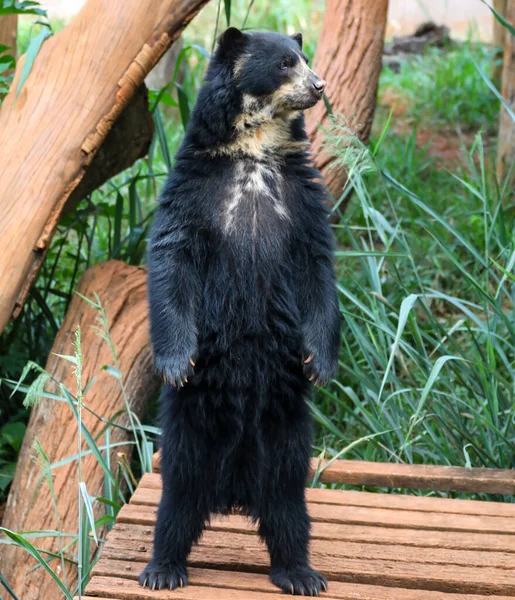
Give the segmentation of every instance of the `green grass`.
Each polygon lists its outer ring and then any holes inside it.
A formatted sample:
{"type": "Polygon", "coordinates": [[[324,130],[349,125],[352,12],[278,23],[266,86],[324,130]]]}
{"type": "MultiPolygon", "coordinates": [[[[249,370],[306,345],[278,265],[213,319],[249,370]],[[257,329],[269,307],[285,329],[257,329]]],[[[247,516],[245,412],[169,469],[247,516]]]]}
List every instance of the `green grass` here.
{"type": "Polygon", "coordinates": [[[478,64],[488,76],[491,70],[493,50],[479,43],[469,41],[443,50],[432,48],[422,55],[403,60],[399,74],[386,68],[381,77],[381,91],[387,90],[409,103],[409,119],[415,123],[434,127],[455,129],[460,128],[477,130],[481,128],[490,133],[496,131],[499,105],[479,75],[477,69],[478,64]]]}
{"type": "MultiPolygon", "coordinates": [[[[359,252],[397,253],[403,256],[345,258],[339,261],[339,281],[344,329],[339,377],[332,385],[318,393],[316,407],[323,416],[319,421],[319,449],[334,454],[358,437],[377,436],[353,447],[346,457],[373,460],[512,468],[515,445],[515,340],[514,277],[505,274],[498,265],[512,273],[515,260],[515,235],[512,198],[502,197],[486,172],[480,138],[471,151],[470,168],[457,179],[450,174],[441,174],[443,198],[435,202],[431,187],[414,192],[397,176],[405,167],[393,168],[388,142],[384,143],[370,173],[354,175],[355,200],[338,230],[341,246],[359,252]]],[[[422,172],[435,169],[407,141],[408,153],[416,154],[412,164],[423,166],[422,172]]]]}

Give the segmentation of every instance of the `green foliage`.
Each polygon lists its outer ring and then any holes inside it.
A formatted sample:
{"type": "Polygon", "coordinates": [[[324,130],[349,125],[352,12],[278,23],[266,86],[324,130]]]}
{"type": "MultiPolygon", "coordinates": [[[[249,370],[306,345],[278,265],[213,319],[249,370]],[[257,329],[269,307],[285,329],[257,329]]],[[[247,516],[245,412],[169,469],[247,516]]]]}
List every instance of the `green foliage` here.
{"type": "MultiPolygon", "coordinates": [[[[331,456],[337,454],[340,447],[360,437],[366,441],[349,450],[345,457],[373,460],[512,468],[515,448],[515,286],[512,278],[515,261],[515,225],[513,217],[513,196],[503,194],[490,173],[479,135],[469,152],[469,167],[457,177],[443,171],[440,199],[419,183],[420,194],[412,191],[398,176],[405,173],[405,164],[389,155],[388,134],[371,172],[369,155],[365,172],[351,163],[355,203],[338,230],[340,244],[355,250],[355,257],[339,262],[339,285],[344,326],[340,376],[328,388],[319,392],[315,407],[334,428],[319,419],[319,448],[331,456]]],[[[421,151],[411,148],[404,152],[412,156],[411,166],[427,176],[435,169],[421,151]]]]}
{"type": "MultiPolygon", "coordinates": [[[[0,17],[3,15],[36,15],[45,19],[36,21],[36,26],[39,30],[34,37],[31,36],[32,24],[25,38],[21,53],[26,51],[26,55],[16,92],[17,97],[32,69],[34,63],[44,41],[52,35],[52,28],[46,19],[47,15],[46,11],[39,7],[39,2],[28,1],[20,2],[16,2],[13,0],[0,0],[0,17]]],[[[5,46],[0,45],[0,104],[8,91],[13,79],[14,73],[4,74],[7,69],[12,70],[16,67],[16,61],[14,56],[4,53],[9,49],[5,46]]]]}
{"type": "Polygon", "coordinates": [[[497,11],[484,0],[481,0],[490,10],[499,23],[509,31],[511,35],[515,35],[515,29],[514,25],[510,23],[497,11]]]}
{"type": "MultiPolygon", "coordinates": [[[[76,331],[73,355],[59,355],[60,359],[69,362],[74,370],[78,391],[76,395],[43,369],[29,364],[20,381],[4,380],[3,385],[26,395],[31,404],[44,398],[67,404],[78,424],[78,452],[55,463],[50,462],[41,443],[36,439],[34,446],[35,458],[42,471],[36,486],[37,491],[42,484],[48,486],[54,509],[55,530],[36,532],[13,532],[0,528],[5,537],[0,537],[0,544],[15,544],[25,549],[36,560],[36,568],[42,568],[49,574],[66,598],[70,598],[84,591],[84,586],[98,557],[92,558],[90,540],[101,541],[98,530],[107,525],[108,530],[113,526],[118,512],[126,500],[126,489],[132,495],[136,478],[129,464],[121,458],[117,464],[111,463],[116,447],[134,445],[139,455],[138,465],[144,473],[150,470],[156,432],[155,428],[143,426],[131,409],[119,370],[117,353],[112,341],[105,311],[97,299],[82,298],[98,312],[98,333],[101,343],[105,343],[111,352],[112,364],[103,366],[102,370],[112,375],[118,381],[126,403],[125,409],[108,419],[92,412],[88,405],[88,395],[96,383],[96,374],[88,381],[83,381],[83,362],[80,329],[76,331]],[[79,519],[77,532],[69,533],[61,530],[53,481],[54,470],[76,460],[78,465],[78,483],[79,519]],[[82,479],[82,460],[89,454],[93,455],[104,473],[104,497],[93,497],[89,495],[85,483],[82,479]],[[30,385],[24,385],[23,380],[34,369],[47,380],[52,380],[59,392],[51,394],[38,384],[38,378],[30,385]],[[79,584],[74,590],[66,582],[64,562],[76,563],[79,573],[79,584]],[[103,426],[100,432],[95,438],[86,426],[82,417],[83,412],[88,412],[102,422],[103,426]],[[31,538],[37,539],[46,537],[58,538],[58,550],[53,553],[44,550],[31,542],[31,538]],[[113,429],[122,429],[131,433],[129,441],[112,443],[112,433],[113,429]],[[58,558],[63,579],[48,564],[48,558],[58,558]],[[94,516],[99,503],[105,507],[105,515],[97,520],[94,516]],[[83,447],[82,440],[86,442],[87,450],[83,447]]],[[[10,424],[1,430],[2,440],[10,443],[16,452],[20,447],[24,426],[10,424]]],[[[3,454],[0,445],[0,462],[3,454]]]]}
{"type": "Polygon", "coordinates": [[[4,493],[13,479],[16,466],[17,457],[24,437],[26,426],[24,422],[14,421],[4,425],[0,430],[0,492],[4,493]]]}
{"type": "Polygon", "coordinates": [[[13,14],[24,15],[31,15],[46,16],[46,11],[40,8],[40,3],[36,1],[30,1],[0,0],[0,16],[13,15],[13,14]]]}
{"type": "Polygon", "coordinates": [[[443,50],[432,48],[423,55],[403,60],[399,74],[386,68],[381,77],[381,90],[387,89],[410,103],[408,116],[414,123],[442,127],[482,129],[489,132],[495,129],[500,104],[495,101],[478,72],[477,65],[489,76],[492,62],[493,51],[486,46],[469,41],[443,50]]]}
{"type": "Polygon", "coordinates": [[[11,84],[13,78],[13,74],[12,70],[16,67],[16,61],[13,55],[9,54],[10,47],[0,44],[0,105],[3,98],[7,93],[11,84]],[[8,74],[7,71],[11,71],[8,74]]]}

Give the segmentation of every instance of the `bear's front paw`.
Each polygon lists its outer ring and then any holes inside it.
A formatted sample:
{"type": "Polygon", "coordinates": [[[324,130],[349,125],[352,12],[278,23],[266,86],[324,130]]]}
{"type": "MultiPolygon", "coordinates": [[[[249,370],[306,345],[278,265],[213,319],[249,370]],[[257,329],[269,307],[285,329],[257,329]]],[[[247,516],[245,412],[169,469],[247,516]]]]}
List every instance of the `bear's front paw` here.
{"type": "Polygon", "coordinates": [[[156,370],[162,377],[165,382],[173,386],[182,387],[187,382],[189,377],[193,374],[195,365],[192,355],[187,354],[181,357],[175,356],[164,356],[159,354],[154,356],[154,363],[156,370]]]}
{"type": "Polygon", "coordinates": [[[172,565],[162,566],[151,561],[145,568],[139,577],[139,582],[141,586],[154,590],[168,589],[173,590],[179,587],[185,587],[188,583],[188,578],[186,566],[172,565]]]}
{"type": "Polygon", "coordinates": [[[313,596],[319,596],[321,591],[327,591],[328,587],[327,579],[321,574],[307,566],[290,569],[272,569],[270,576],[271,582],[287,593],[292,595],[313,596]]]}
{"type": "Polygon", "coordinates": [[[336,358],[332,359],[324,358],[324,356],[313,351],[304,351],[302,360],[304,372],[309,381],[313,381],[318,386],[324,386],[336,375],[338,363],[336,358]]]}

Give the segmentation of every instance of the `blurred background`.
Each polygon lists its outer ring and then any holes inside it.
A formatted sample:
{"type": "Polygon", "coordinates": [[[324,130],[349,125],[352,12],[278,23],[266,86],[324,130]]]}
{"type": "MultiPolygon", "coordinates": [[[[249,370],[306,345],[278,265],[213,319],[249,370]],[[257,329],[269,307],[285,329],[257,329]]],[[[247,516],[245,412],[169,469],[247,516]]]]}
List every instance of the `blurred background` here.
{"type": "MultiPolygon", "coordinates": [[[[479,2],[456,0],[390,0],[389,7],[387,35],[401,35],[410,33],[416,29],[422,22],[430,20],[449,27],[454,35],[458,37],[466,37],[471,26],[475,29],[482,40],[487,41],[492,40],[493,17],[487,6],[479,2]]],[[[44,0],[40,5],[47,10],[51,19],[66,20],[72,17],[84,4],[85,0],[44,0]]],[[[289,5],[285,2],[284,9],[289,5]]],[[[296,4],[291,1],[290,6],[296,4]]]]}

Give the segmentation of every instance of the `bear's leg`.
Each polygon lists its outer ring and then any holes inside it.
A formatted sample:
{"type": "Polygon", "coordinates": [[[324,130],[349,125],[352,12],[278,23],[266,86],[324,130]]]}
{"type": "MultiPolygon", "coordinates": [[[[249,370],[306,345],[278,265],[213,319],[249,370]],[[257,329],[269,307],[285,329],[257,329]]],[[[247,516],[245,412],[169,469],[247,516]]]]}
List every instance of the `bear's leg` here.
{"type": "Polygon", "coordinates": [[[303,415],[305,405],[299,407],[297,415],[288,424],[277,427],[267,426],[263,429],[268,432],[265,441],[268,451],[267,475],[259,513],[259,532],[261,537],[267,544],[271,560],[270,580],[288,594],[311,596],[317,596],[329,587],[325,577],[310,567],[309,560],[310,520],[307,510],[305,498],[305,487],[309,465],[311,447],[310,424],[309,414],[303,415]]]}
{"type": "Polygon", "coordinates": [[[174,589],[188,584],[186,561],[193,544],[198,541],[209,518],[208,498],[206,494],[206,475],[203,468],[194,466],[205,464],[202,439],[188,428],[187,421],[180,407],[184,403],[175,399],[177,392],[168,387],[161,398],[163,416],[162,421],[163,430],[161,444],[161,472],[163,483],[163,492],[158,512],[154,542],[153,558],[139,577],[140,584],[151,589],[174,589]]]}

